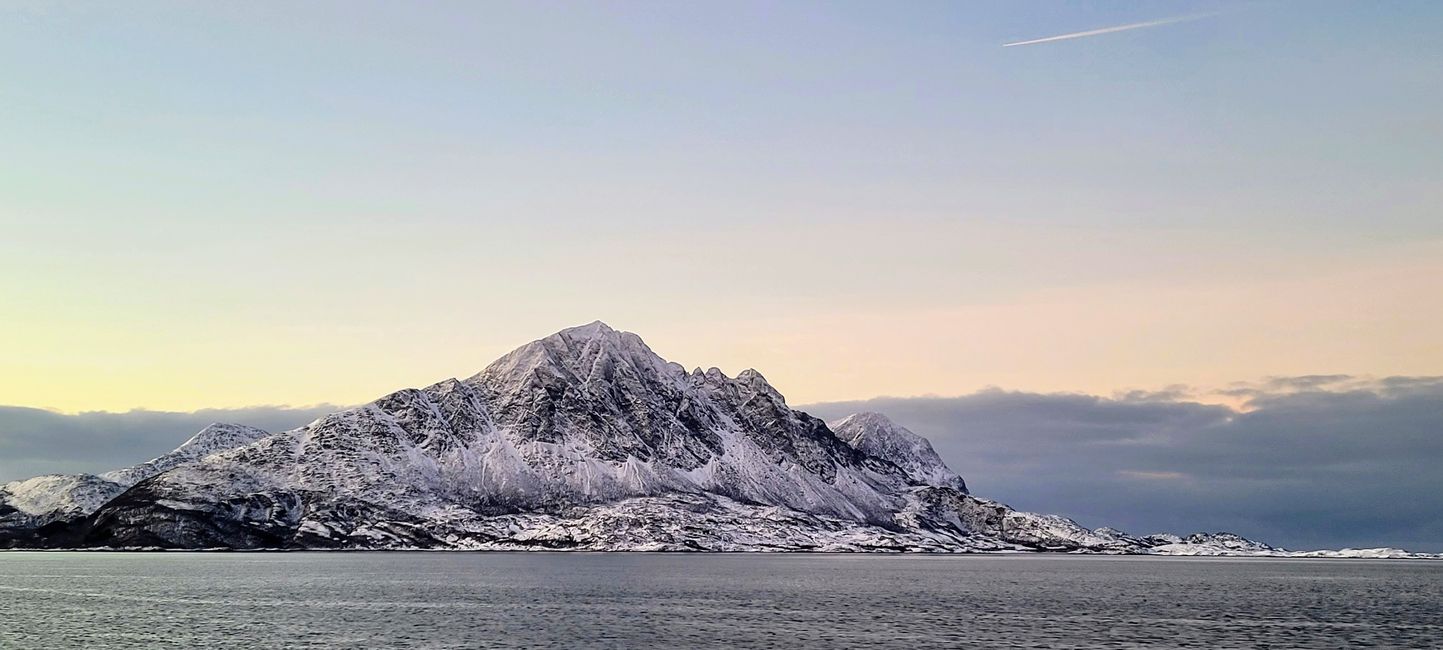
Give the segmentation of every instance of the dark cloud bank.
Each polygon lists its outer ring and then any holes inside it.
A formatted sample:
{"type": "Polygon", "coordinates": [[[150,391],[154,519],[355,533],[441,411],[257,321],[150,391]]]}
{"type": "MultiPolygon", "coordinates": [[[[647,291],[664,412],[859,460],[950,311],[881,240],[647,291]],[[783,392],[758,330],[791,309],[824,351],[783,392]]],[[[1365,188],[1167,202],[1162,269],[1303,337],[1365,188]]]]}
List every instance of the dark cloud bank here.
{"type": "Polygon", "coordinates": [[[1391,378],[1373,381],[1343,376],[1277,378],[1257,385],[1236,385],[1223,392],[1247,400],[1241,410],[1190,401],[1185,389],[1104,397],[991,390],[956,398],[888,398],[807,406],[806,410],[828,419],[863,410],[879,411],[931,440],[945,460],[966,478],[974,492],[1023,509],[1062,513],[1090,526],[1109,525],[1134,532],[1224,530],[1294,548],[1391,545],[1422,551],[1443,551],[1443,378],[1391,378]]]}
{"type": "MultiPolygon", "coordinates": [[[[1389,545],[1422,551],[1443,551],[1443,378],[1392,378],[1373,380],[1331,375],[1285,378],[1232,386],[1221,393],[1247,401],[1242,409],[1199,403],[1183,388],[1106,397],[989,390],[962,397],[885,398],[804,406],[804,410],[828,419],[863,410],[880,411],[931,440],[945,460],[965,477],[976,493],[1023,509],[1066,514],[1089,526],[1110,525],[1134,532],[1224,530],[1294,548],[1389,545]]],[[[145,411],[67,415],[23,407],[0,407],[0,481],[53,472],[100,472],[165,453],[211,421],[239,422],[275,431],[293,428],[340,407],[322,405],[307,408],[269,407],[177,413],[145,411]]]]}
{"type": "Polygon", "coordinates": [[[41,409],[0,405],[0,482],[50,473],[98,473],[144,461],[170,451],[209,424],[219,422],[246,424],[274,432],[294,428],[343,407],[328,404],[307,407],[261,406],[236,409],[207,409],[186,413],[137,410],[122,413],[94,412],[63,414],[41,409]]]}

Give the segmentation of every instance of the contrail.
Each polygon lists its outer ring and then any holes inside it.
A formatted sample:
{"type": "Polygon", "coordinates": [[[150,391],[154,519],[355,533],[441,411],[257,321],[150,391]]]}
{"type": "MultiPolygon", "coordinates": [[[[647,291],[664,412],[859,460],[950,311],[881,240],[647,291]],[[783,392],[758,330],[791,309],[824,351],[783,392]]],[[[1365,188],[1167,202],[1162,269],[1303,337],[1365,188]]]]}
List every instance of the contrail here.
{"type": "Polygon", "coordinates": [[[1183,16],[1102,28],[1030,40],[1021,41],[1003,44],[1003,47],[1008,47],[1037,44],[1092,36],[1137,29],[1186,22],[1214,16],[1216,13],[1208,13],[1183,16]]]}

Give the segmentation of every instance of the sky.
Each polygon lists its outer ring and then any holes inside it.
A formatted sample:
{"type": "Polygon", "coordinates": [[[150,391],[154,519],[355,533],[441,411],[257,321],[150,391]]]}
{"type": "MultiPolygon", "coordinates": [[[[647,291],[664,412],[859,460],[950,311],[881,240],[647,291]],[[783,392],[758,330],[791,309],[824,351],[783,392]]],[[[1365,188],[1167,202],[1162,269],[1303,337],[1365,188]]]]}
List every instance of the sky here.
{"type": "Polygon", "coordinates": [[[592,3],[565,7],[533,3],[6,3],[0,6],[0,324],[0,393],[8,403],[72,411],[360,402],[400,387],[471,374],[511,347],[595,318],[638,333],[686,365],[760,368],[802,402],[975,391],[987,386],[1095,392],[1321,373],[1424,376],[1443,368],[1437,325],[1443,317],[1443,129],[1435,109],[1443,103],[1443,6],[1418,3],[915,3],[902,12],[885,3],[592,3]],[[1001,47],[1019,40],[1214,11],[1207,19],[1023,47],[1001,47]]]}
{"type": "Polygon", "coordinates": [[[1246,408],[1245,399],[1219,392],[1236,383],[1297,376],[1428,377],[1443,374],[1443,119],[1443,5],[1430,2],[924,2],[728,3],[36,2],[0,2],[0,402],[21,412],[70,417],[358,404],[402,387],[472,374],[514,346],[596,318],[642,335],[660,353],[689,367],[759,368],[797,404],[853,402],[887,396],[1085,395],[1100,399],[1189,385],[1191,403],[1246,408]]]}

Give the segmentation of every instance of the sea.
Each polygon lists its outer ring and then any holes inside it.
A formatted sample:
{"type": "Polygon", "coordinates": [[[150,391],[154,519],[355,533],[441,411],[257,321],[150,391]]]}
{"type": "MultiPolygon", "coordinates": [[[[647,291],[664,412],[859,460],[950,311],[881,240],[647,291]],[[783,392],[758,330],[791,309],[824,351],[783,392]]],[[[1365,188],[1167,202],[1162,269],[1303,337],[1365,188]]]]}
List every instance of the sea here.
{"type": "Polygon", "coordinates": [[[4,552],[0,554],[0,648],[787,648],[1443,648],[1443,561],[1166,558],[1051,555],[979,556],[789,554],[506,553],[426,552],[237,553],[4,552]]]}

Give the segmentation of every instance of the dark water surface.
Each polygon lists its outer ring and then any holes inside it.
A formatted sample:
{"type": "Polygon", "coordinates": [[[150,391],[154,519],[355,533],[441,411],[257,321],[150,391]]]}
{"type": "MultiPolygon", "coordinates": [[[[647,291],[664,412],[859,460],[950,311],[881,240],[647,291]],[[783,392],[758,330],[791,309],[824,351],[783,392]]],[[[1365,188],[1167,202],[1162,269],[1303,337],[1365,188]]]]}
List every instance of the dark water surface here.
{"type": "Polygon", "coordinates": [[[392,553],[203,554],[199,553],[0,553],[0,648],[228,648],[723,647],[798,648],[870,647],[1081,648],[1258,648],[1443,647],[1443,562],[1410,561],[1135,558],[1055,556],[997,557],[492,553],[392,553]]]}

